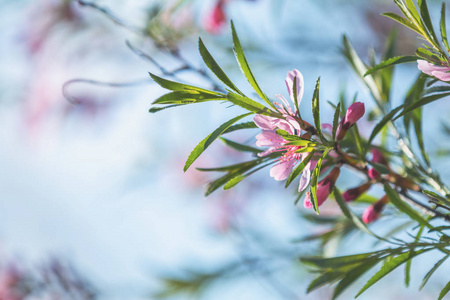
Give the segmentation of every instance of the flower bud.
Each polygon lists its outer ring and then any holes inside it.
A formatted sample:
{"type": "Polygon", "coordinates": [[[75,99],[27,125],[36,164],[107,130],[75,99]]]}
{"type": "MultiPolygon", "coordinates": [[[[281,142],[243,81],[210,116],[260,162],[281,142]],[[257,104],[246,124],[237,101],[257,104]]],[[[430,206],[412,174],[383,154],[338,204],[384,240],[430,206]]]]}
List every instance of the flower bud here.
{"type": "Polygon", "coordinates": [[[337,130],[336,139],[338,141],[343,139],[348,129],[352,127],[364,114],[365,112],[365,108],[364,103],[360,102],[356,102],[349,106],[347,110],[346,114],[342,120],[341,121],[337,130]]]}
{"type": "Polygon", "coordinates": [[[212,11],[207,17],[204,22],[204,27],[207,32],[214,34],[218,34],[222,29],[226,22],[226,16],[224,8],[224,3],[226,2],[222,0],[218,0],[220,1],[217,1],[212,11]]]}
{"type": "Polygon", "coordinates": [[[372,180],[376,180],[380,178],[380,173],[373,168],[372,168],[368,170],[368,174],[369,178],[374,179],[372,180]]]}
{"type": "MultiPolygon", "coordinates": [[[[331,192],[340,173],[340,168],[336,167],[321,181],[318,183],[317,188],[317,202],[318,206],[321,206],[327,199],[331,192]]],[[[308,209],[313,207],[312,203],[311,198],[310,192],[308,192],[305,197],[304,203],[304,207],[308,209]]]]}
{"type": "Polygon", "coordinates": [[[380,216],[381,212],[387,203],[389,201],[387,196],[385,194],[380,200],[368,207],[366,209],[363,214],[362,219],[365,224],[368,224],[373,222],[377,220],[380,216]]]}
{"type": "Polygon", "coordinates": [[[343,193],[343,197],[346,202],[348,202],[356,199],[364,193],[370,188],[372,184],[369,182],[366,183],[358,187],[354,188],[348,190],[343,193]]]}
{"type": "Polygon", "coordinates": [[[374,163],[381,164],[387,166],[388,164],[388,163],[382,152],[377,149],[378,148],[372,148],[371,152],[372,154],[372,162],[374,163]]]}

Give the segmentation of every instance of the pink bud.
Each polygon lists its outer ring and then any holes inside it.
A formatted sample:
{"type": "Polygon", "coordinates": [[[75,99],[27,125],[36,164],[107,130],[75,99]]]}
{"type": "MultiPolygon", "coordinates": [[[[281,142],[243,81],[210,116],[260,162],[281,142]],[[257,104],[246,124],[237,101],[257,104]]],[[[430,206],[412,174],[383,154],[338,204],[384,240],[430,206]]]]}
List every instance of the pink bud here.
{"type": "Polygon", "coordinates": [[[381,151],[380,151],[376,148],[372,148],[371,153],[372,151],[372,162],[375,163],[386,165],[387,165],[387,161],[385,157],[384,156],[381,151]]]}
{"type": "Polygon", "coordinates": [[[365,112],[365,108],[364,103],[360,102],[356,102],[349,106],[347,110],[346,114],[339,124],[336,135],[336,140],[339,141],[343,139],[348,129],[352,127],[364,114],[365,112]]]}
{"type": "MultiPolygon", "coordinates": [[[[340,173],[340,169],[336,167],[321,181],[318,183],[317,188],[317,202],[318,206],[321,206],[327,199],[331,192],[340,173]]],[[[305,197],[304,202],[304,207],[308,209],[313,207],[310,193],[308,192],[305,197]]]]}
{"type": "Polygon", "coordinates": [[[351,127],[354,123],[355,123],[363,116],[365,112],[365,108],[364,103],[360,102],[356,102],[349,106],[349,107],[344,118],[344,124],[349,123],[351,127]]]}
{"type": "Polygon", "coordinates": [[[380,173],[373,168],[372,168],[368,170],[368,174],[369,178],[376,180],[379,178],[380,178],[380,173]]]}
{"type": "Polygon", "coordinates": [[[226,21],[226,15],[224,9],[224,1],[222,0],[218,0],[212,11],[207,17],[204,22],[204,26],[205,30],[213,34],[218,34],[221,30],[226,21]]]}
{"type": "Polygon", "coordinates": [[[362,219],[365,224],[368,224],[373,222],[377,220],[380,216],[380,214],[383,209],[387,203],[389,201],[387,196],[385,194],[380,200],[368,207],[366,209],[363,214],[362,219]]]}
{"type": "Polygon", "coordinates": [[[343,197],[346,202],[348,202],[356,199],[361,195],[367,191],[371,186],[371,183],[369,182],[358,187],[351,189],[350,189],[343,193],[343,197]]]}

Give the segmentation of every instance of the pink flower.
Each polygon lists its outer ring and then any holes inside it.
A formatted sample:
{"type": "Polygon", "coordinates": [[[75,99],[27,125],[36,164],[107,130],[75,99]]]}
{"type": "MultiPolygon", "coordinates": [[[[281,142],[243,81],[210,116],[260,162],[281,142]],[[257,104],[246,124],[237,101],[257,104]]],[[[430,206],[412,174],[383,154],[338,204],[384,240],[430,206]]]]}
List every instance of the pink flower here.
{"type": "Polygon", "coordinates": [[[365,112],[365,108],[364,103],[360,102],[356,102],[354,103],[348,107],[346,114],[340,123],[337,130],[336,139],[338,141],[343,139],[348,129],[349,129],[363,116],[365,112]]]}
{"type": "Polygon", "coordinates": [[[348,202],[356,199],[370,188],[372,184],[369,182],[366,183],[358,187],[350,189],[343,193],[343,197],[346,202],[348,202]]]}
{"type": "Polygon", "coordinates": [[[385,194],[380,200],[368,207],[366,209],[363,213],[362,219],[365,224],[368,224],[373,222],[377,220],[380,216],[380,214],[383,209],[387,203],[388,202],[388,198],[385,194]]]}
{"type": "Polygon", "coordinates": [[[204,26],[205,30],[212,34],[219,34],[222,29],[226,21],[226,15],[224,9],[225,0],[218,0],[210,14],[207,17],[204,22],[204,26]]]}
{"type": "MultiPolygon", "coordinates": [[[[317,202],[318,206],[321,206],[327,199],[331,192],[340,173],[340,169],[336,167],[321,181],[318,183],[317,188],[317,202]]],[[[305,197],[304,202],[304,207],[308,209],[313,207],[313,204],[312,204],[310,192],[308,192],[305,197]]]]}
{"type": "Polygon", "coordinates": [[[418,69],[420,70],[424,73],[428,75],[433,76],[437,78],[442,81],[450,81],[450,67],[448,66],[441,66],[432,64],[425,60],[419,60],[417,61],[418,65],[418,69]]]}
{"type": "Polygon", "coordinates": [[[382,152],[375,148],[372,148],[371,152],[372,154],[372,161],[373,163],[382,164],[386,166],[388,165],[387,161],[382,152]]]}
{"type": "MultiPolygon", "coordinates": [[[[285,139],[280,135],[276,133],[276,129],[281,129],[292,135],[302,136],[302,132],[297,116],[297,108],[301,101],[304,89],[304,83],[302,74],[297,70],[291,70],[287,75],[285,82],[292,102],[297,100],[297,104],[292,107],[286,99],[280,95],[276,96],[282,103],[274,102],[277,110],[284,118],[278,118],[257,114],[255,115],[254,120],[255,124],[264,131],[256,136],[257,141],[256,145],[260,147],[269,147],[269,149],[263,152],[258,154],[261,158],[277,151],[284,152],[282,156],[278,159],[279,163],[272,167],[269,175],[278,181],[287,179],[296,164],[307,156],[309,152],[298,152],[305,147],[296,145],[289,145],[289,141],[285,139]],[[296,97],[294,94],[294,85],[296,88],[296,97]]],[[[311,171],[316,166],[310,161],[305,168],[300,180],[299,189],[301,192],[309,184],[311,171]]],[[[302,137],[308,138],[307,134],[302,137]]]]}

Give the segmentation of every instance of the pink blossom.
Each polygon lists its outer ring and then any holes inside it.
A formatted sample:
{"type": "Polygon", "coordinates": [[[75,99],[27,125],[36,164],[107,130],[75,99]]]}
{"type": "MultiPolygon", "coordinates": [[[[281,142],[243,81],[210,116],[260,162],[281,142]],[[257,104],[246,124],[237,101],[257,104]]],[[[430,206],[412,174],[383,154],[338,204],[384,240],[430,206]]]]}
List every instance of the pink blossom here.
{"type": "Polygon", "coordinates": [[[442,81],[450,81],[450,67],[448,66],[441,66],[432,64],[425,60],[419,60],[417,61],[418,65],[418,69],[420,70],[424,73],[428,75],[433,76],[437,78],[442,81]]]}
{"type": "Polygon", "coordinates": [[[205,30],[212,34],[219,34],[222,29],[226,21],[226,16],[224,8],[225,1],[223,0],[218,0],[210,14],[207,17],[204,22],[204,26],[205,30]]]}
{"type": "MultiPolygon", "coordinates": [[[[338,168],[334,168],[323,180],[318,183],[317,188],[317,202],[318,206],[321,206],[327,199],[331,192],[340,173],[340,169],[338,168]]],[[[313,207],[313,204],[312,204],[310,192],[308,192],[305,197],[304,202],[304,207],[308,209],[313,207]]]]}
{"type": "MultiPolygon", "coordinates": [[[[302,136],[302,131],[297,116],[297,108],[295,104],[293,108],[286,99],[280,95],[276,96],[281,102],[273,102],[277,110],[284,118],[278,118],[257,114],[254,117],[254,123],[264,131],[256,136],[257,141],[256,145],[260,147],[270,147],[265,151],[258,154],[261,157],[265,156],[277,151],[284,152],[282,156],[278,159],[279,163],[272,167],[269,175],[278,181],[287,179],[296,164],[310,154],[306,152],[298,152],[305,147],[296,145],[289,145],[289,141],[285,139],[280,135],[276,133],[276,129],[280,129],[285,131],[292,135],[302,136]]],[[[297,70],[293,70],[288,73],[285,81],[287,86],[288,91],[292,101],[295,102],[294,91],[294,84],[296,85],[297,101],[297,107],[301,100],[303,95],[303,88],[304,84],[302,74],[297,70]]],[[[311,168],[313,164],[309,162],[302,175],[300,181],[299,190],[303,190],[309,183],[311,168]]]]}
{"type": "Polygon", "coordinates": [[[338,141],[343,139],[348,129],[349,129],[363,116],[365,112],[365,108],[364,103],[360,102],[356,102],[354,103],[348,107],[346,114],[340,123],[337,130],[336,139],[338,141]]]}
{"type": "Polygon", "coordinates": [[[363,213],[362,219],[365,224],[368,224],[373,222],[377,220],[380,216],[381,212],[387,203],[388,202],[388,198],[385,194],[380,200],[368,207],[366,209],[363,213]]]}

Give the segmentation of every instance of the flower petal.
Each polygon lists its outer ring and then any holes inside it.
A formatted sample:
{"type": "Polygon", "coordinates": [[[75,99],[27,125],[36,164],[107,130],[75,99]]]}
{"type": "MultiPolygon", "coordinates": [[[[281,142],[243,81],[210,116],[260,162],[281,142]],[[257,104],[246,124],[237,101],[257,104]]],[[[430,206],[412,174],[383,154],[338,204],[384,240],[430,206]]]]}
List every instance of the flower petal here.
{"type": "Polygon", "coordinates": [[[260,128],[264,130],[272,130],[276,128],[276,123],[277,123],[279,119],[268,116],[257,114],[256,114],[253,119],[254,123],[260,128]]]}
{"type": "Polygon", "coordinates": [[[287,179],[289,175],[292,171],[294,165],[296,161],[295,159],[290,159],[292,160],[283,161],[277,164],[271,168],[270,172],[270,176],[274,178],[274,179],[278,181],[282,180],[287,179]]]}
{"type": "Polygon", "coordinates": [[[293,93],[294,82],[294,78],[296,78],[297,99],[297,106],[300,106],[300,103],[303,96],[304,90],[304,80],[303,76],[299,70],[295,69],[289,72],[288,73],[285,81],[290,96],[292,101],[295,103],[295,99],[293,93]]]}

